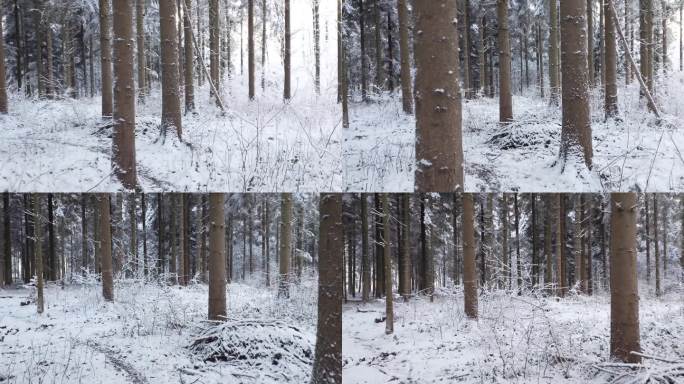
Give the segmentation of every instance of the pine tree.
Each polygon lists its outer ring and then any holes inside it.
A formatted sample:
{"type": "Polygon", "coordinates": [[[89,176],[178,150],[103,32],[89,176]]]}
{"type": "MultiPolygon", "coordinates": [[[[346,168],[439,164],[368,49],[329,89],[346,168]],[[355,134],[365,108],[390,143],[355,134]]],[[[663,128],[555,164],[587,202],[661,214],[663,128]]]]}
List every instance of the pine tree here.
{"type": "Polygon", "coordinates": [[[208,316],[209,320],[225,320],[226,312],[225,241],[224,194],[213,193],[209,195],[209,295],[208,316]]]}
{"type": "Polygon", "coordinates": [[[278,296],[288,298],[289,296],[290,272],[290,265],[292,241],[292,221],[293,203],[291,194],[285,193],[281,195],[281,212],[280,235],[280,246],[279,255],[280,259],[279,264],[279,287],[278,296]]]}
{"type": "Polygon", "coordinates": [[[475,247],[474,218],[473,195],[467,193],[463,195],[463,245],[464,253],[463,268],[464,296],[465,312],[468,317],[473,319],[478,317],[478,282],[476,270],[475,247]]]}

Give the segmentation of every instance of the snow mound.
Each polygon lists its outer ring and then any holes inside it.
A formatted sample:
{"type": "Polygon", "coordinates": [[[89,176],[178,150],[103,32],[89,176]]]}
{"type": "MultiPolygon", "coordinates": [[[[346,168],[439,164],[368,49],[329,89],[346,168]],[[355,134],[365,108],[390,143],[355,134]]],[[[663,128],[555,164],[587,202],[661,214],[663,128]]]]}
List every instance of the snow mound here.
{"type": "Polygon", "coordinates": [[[196,327],[194,336],[189,349],[197,358],[205,362],[224,362],[245,367],[247,371],[256,369],[277,371],[286,368],[290,373],[288,378],[301,377],[307,377],[310,373],[313,362],[313,342],[298,328],[276,320],[246,319],[248,320],[229,320],[225,322],[204,322],[196,327]]]}

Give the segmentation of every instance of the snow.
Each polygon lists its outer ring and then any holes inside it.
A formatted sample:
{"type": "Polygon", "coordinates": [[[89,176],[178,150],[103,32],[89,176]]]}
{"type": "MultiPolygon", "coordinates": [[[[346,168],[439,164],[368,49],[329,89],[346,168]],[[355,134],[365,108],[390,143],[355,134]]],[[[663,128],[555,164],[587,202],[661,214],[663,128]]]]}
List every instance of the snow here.
{"type": "MultiPolygon", "coordinates": [[[[609,294],[601,292],[594,296],[571,296],[561,299],[539,295],[518,296],[500,291],[486,292],[479,296],[479,320],[469,320],[464,315],[462,289],[440,289],[433,304],[425,297],[412,298],[407,304],[395,299],[395,333],[386,336],[384,322],[376,323],[376,319],[384,317],[384,299],[364,304],[357,301],[343,305],[343,357],[344,363],[343,382],[356,384],[385,382],[424,383],[486,382],[491,383],[609,383],[615,376],[594,367],[609,362],[610,316],[609,294]]],[[[643,353],[684,362],[684,303],[681,299],[684,291],[680,285],[660,298],[656,298],[647,290],[642,288],[640,306],[641,344],[643,353]]],[[[657,372],[668,364],[644,358],[644,364],[649,368],[639,373],[657,372]]]]}
{"type": "MultiPolygon", "coordinates": [[[[665,116],[659,125],[655,117],[647,112],[644,102],[639,100],[637,83],[627,87],[621,84],[619,90],[620,120],[604,120],[602,96],[597,88],[593,91],[591,102],[594,156],[592,172],[577,163],[565,163],[565,172],[561,172],[558,160],[562,114],[560,108],[550,107],[548,101],[531,92],[513,96],[514,122],[504,129],[498,125],[498,99],[479,98],[474,100],[463,100],[463,138],[465,158],[465,189],[469,192],[489,191],[548,192],[568,191],[589,192],[637,190],[659,192],[676,191],[684,188],[684,130],[684,111],[681,107],[684,85],[684,72],[675,72],[663,83],[659,83],[657,101],[665,116]]],[[[366,104],[357,102],[350,107],[350,129],[343,131],[346,191],[359,191],[413,192],[415,166],[415,118],[402,113],[400,93],[393,96],[385,95],[366,104]]]]}
{"type": "MultiPolygon", "coordinates": [[[[11,383],[41,382],[48,383],[128,383],[157,383],[184,382],[223,383],[229,381],[244,383],[308,382],[312,367],[303,363],[287,365],[256,364],[252,361],[205,362],[189,348],[207,316],[207,285],[196,284],[184,288],[130,280],[115,283],[115,300],[112,304],[102,301],[102,286],[94,282],[64,286],[49,284],[45,292],[46,309],[43,315],[36,314],[35,303],[21,307],[20,303],[35,295],[33,287],[22,287],[0,290],[0,381],[11,383]]],[[[236,338],[253,339],[257,332],[244,321],[249,319],[275,325],[269,330],[258,332],[262,338],[276,337],[285,338],[291,333],[313,350],[316,330],[316,279],[306,276],[300,285],[291,286],[292,299],[276,300],[276,289],[265,289],[260,278],[245,282],[229,284],[227,292],[227,312],[236,338]],[[290,330],[292,325],[298,329],[296,335],[290,330]]],[[[280,350],[273,344],[271,352],[275,354],[280,350]]]]}
{"type": "MultiPolygon", "coordinates": [[[[160,84],[154,81],[152,93],[143,105],[137,104],[136,158],[140,187],[147,192],[172,191],[295,192],[342,191],[341,107],[337,102],[337,64],[336,5],[332,2],[321,2],[321,95],[315,95],[312,11],[310,1],[294,0],[292,6],[292,100],[288,103],[283,102],[283,67],[281,55],[281,22],[273,13],[282,10],[270,7],[265,75],[265,91],[261,90],[261,24],[257,17],[256,100],[248,101],[246,21],[243,26],[245,67],[241,68],[239,28],[235,28],[232,45],[233,76],[222,83],[223,101],[229,111],[224,117],[209,96],[209,84],[195,88],[197,114],[183,116],[183,143],[174,136],[160,139],[161,103],[160,84]]],[[[123,189],[111,174],[111,129],[101,129],[108,124],[100,120],[100,97],[75,100],[37,101],[10,91],[9,116],[0,116],[0,189],[16,192],[113,192],[123,189]]]]}

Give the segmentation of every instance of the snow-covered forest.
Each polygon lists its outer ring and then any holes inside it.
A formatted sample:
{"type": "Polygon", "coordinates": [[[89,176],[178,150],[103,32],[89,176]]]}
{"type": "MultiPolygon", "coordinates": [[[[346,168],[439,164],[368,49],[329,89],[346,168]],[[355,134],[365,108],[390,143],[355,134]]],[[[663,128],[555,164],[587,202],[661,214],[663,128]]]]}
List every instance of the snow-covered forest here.
{"type": "Polygon", "coordinates": [[[344,64],[349,97],[348,129],[343,132],[347,191],[386,192],[515,191],[526,192],[681,191],[684,181],[684,136],[681,132],[684,79],[682,52],[682,0],[636,1],[469,0],[437,2],[402,0],[346,1],[344,22],[345,56],[344,64]]]}
{"type": "Polygon", "coordinates": [[[0,95],[0,157],[4,165],[0,171],[0,190],[19,192],[64,192],[83,191],[109,192],[137,187],[147,191],[225,191],[310,192],[343,190],[340,139],[341,111],[337,98],[337,11],[334,2],[314,0],[269,1],[263,0],[98,0],[5,0],[0,7],[4,40],[1,48],[6,94],[0,95]]]}
{"type": "Polygon", "coordinates": [[[0,381],[7,383],[47,382],[138,383],[202,382],[207,383],[340,383],[341,369],[342,242],[333,235],[341,230],[342,197],[330,195],[119,194],[17,195],[5,193],[3,197],[2,260],[0,272],[0,381]]]}
{"type": "Polygon", "coordinates": [[[345,230],[348,235],[343,318],[344,383],[400,382],[405,383],[553,382],[564,383],[678,383],[684,381],[684,230],[684,197],[678,194],[610,194],[402,194],[350,195],[345,201],[345,230]]]}

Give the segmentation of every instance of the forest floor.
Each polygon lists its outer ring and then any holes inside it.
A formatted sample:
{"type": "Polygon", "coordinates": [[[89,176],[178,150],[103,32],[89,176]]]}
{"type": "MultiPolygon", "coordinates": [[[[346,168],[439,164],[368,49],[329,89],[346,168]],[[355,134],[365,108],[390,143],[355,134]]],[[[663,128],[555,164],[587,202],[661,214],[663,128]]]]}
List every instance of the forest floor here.
{"type": "MultiPolygon", "coordinates": [[[[327,89],[322,97],[295,90],[290,104],[283,103],[280,88],[274,86],[254,101],[248,101],[245,85],[240,79],[232,79],[223,98],[228,111],[224,116],[209,97],[208,85],[196,90],[197,112],[183,116],[183,142],[173,133],[162,139],[160,131],[161,97],[159,90],[153,91],[144,104],[137,105],[136,151],[139,182],[145,192],[174,191],[196,192],[222,190],[253,192],[310,192],[324,190],[342,190],[341,139],[341,109],[336,100],[336,89],[327,89]]],[[[75,100],[33,100],[14,97],[10,101],[10,115],[0,117],[0,190],[66,192],[80,191],[113,192],[122,188],[111,175],[111,125],[101,121],[100,97],[75,100]]]]}
{"type": "Polygon", "coordinates": [[[230,345],[236,356],[228,361],[209,361],[190,347],[202,327],[206,326],[208,292],[206,285],[196,284],[185,288],[130,281],[118,281],[115,288],[115,301],[109,304],[102,299],[101,285],[90,282],[62,287],[50,283],[45,290],[45,313],[37,315],[35,304],[21,305],[35,297],[34,287],[21,287],[0,291],[0,383],[40,382],[45,383],[260,383],[307,382],[310,377],[316,330],[316,282],[312,278],[292,287],[291,299],[284,301],[275,299],[276,290],[263,288],[261,283],[229,284],[227,295],[227,310],[231,336],[224,340],[224,347],[230,345]],[[311,355],[297,364],[287,364],[289,355],[286,346],[292,346],[292,340],[296,340],[297,346],[311,355]],[[290,340],[279,344],[273,340],[290,340]]]}
{"type": "MultiPolygon", "coordinates": [[[[425,297],[412,298],[407,304],[396,298],[394,334],[385,336],[385,322],[378,320],[385,316],[384,300],[376,300],[365,305],[357,301],[345,304],[343,314],[343,354],[345,383],[457,383],[624,383],[640,374],[642,384],[647,377],[661,374],[674,365],[650,359],[643,359],[648,369],[631,371],[612,367],[609,359],[610,321],[609,295],[604,293],[589,297],[573,295],[559,300],[554,297],[515,296],[498,292],[487,293],[479,297],[479,318],[476,322],[464,316],[462,291],[444,291],[439,292],[433,304],[425,297]],[[613,381],[619,376],[610,372],[630,373],[620,380],[613,381]]],[[[640,304],[641,344],[643,353],[679,361],[679,374],[684,375],[684,288],[673,286],[670,292],[658,299],[642,291],[640,304]]]]}
{"type": "MultiPolygon", "coordinates": [[[[499,113],[498,98],[480,98],[463,102],[463,138],[465,157],[465,189],[469,192],[495,192],[503,190],[525,192],[556,192],[560,190],[580,192],[600,192],[606,190],[633,190],[665,192],[684,188],[684,113],[680,103],[684,96],[684,73],[676,72],[660,86],[657,101],[664,115],[660,125],[639,99],[639,85],[620,86],[619,95],[620,119],[605,121],[600,91],[595,89],[591,101],[594,155],[594,166],[591,173],[576,164],[567,163],[565,173],[557,163],[560,140],[562,114],[560,108],[550,108],[548,101],[532,91],[513,97],[514,123],[503,128],[498,125],[499,113]]],[[[343,131],[346,187],[348,191],[413,192],[415,165],[415,118],[402,113],[400,94],[390,97],[386,95],[367,104],[355,103],[350,107],[350,129],[343,131]]]]}

